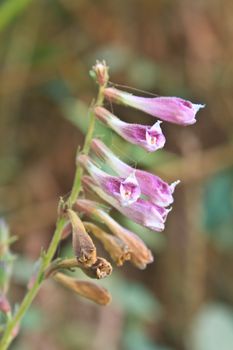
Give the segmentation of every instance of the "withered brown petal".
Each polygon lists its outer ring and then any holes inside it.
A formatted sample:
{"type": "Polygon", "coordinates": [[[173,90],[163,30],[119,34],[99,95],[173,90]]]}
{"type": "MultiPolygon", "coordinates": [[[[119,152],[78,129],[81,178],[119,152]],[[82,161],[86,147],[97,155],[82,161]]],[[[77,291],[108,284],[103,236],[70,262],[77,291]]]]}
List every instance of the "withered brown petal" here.
{"type": "Polygon", "coordinates": [[[70,221],[72,226],[72,243],[75,255],[78,261],[86,266],[91,266],[96,260],[96,248],[92,240],[89,235],[88,235],[82,222],[79,218],[78,216],[73,210],[69,209],[67,212],[70,221]]]}
{"type": "Polygon", "coordinates": [[[127,229],[123,227],[107,214],[100,210],[96,210],[98,217],[103,220],[106,225],[112,232],[112,233],[118,237],[129,246],[131,257],[130,262],[140,269],[145,269],[148,264],[153,262],[153,256],[151,252],[141,238],[140,238],[135,234],[127,229]]]}
{"type": "Polygon", "coordinates": [[[112,267],[110,263],[105,259],[101,257],[97,257],[97,259],[95,263],[91,266],[87,267],[81,266],[82,271],[88,276],[92,278],[99,279],[101,279],[111,275],[112,271],[112,267]]]}
{"type": "Polygon", "coordinates": [[[88,231],[95,235],[102,243],[107,252],[109,253],[112,259],[112,260],[116,262],[117,266],[122,266],[125,261],[130,260],[130,251],[128,245],[121,240],[121,239],[117,237],[107,233],[96,225],[92,223],[86,222],[83,223],[87,231],[88,231]]]}
{"type": "Polygon", "coordinates": [[[53,277],[56,281],[60,283],[66,287],[70,289],[79,295],[91,300],[101,305],[107,305],[111,300],[111,296],[109,292],[104,288],[93,283],[94,282],[84,281],[80,281],[68,276],[61,273],[56,273],[53,277]]]}

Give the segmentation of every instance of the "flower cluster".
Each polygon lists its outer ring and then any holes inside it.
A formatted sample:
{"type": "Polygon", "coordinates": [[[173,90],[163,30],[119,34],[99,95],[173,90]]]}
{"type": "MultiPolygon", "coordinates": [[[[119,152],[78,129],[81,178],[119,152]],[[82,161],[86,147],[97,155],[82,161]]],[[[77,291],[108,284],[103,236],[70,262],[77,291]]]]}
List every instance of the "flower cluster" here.
{"type": "MultiPolygon", "coordinates": [[[[99,257],[92,237],[99,240],[117,266],[121,266],[127,260],[140,269],[144,269],[148,264],[153,262],[153,256],[150,250],[136,234],[123,227],[109,215],[109,209],[112,207],[128,218],[140,225],[154,231],[163,231],[168,214],[171,210],[171,206],[174,200],[173,196],[175,188],[179,180],[169,184],[156,175],[146,171],[134,168],[121,160],[99,139],[94,138],[90,140],[91,156],[86,152],[80,152],[77,157],[77,168],[81,167],[85,173],[82,177],[83,198],[76,198],[75,203],[71,207],[64,210],[67,221],[63,229],[62,236],[63,240],[72,232],[72,242],[75,259],[67,259],[52,263],[46,274],[46,278],[52,275],[55,280],[83,296],[101,304],[106,304],[112,299],[105,289],[88,282],[74,280],[63,274],[58,270],[79,267],[88,277],[100,279],[110,275],[112,271],[112,266],[106,259],[99,257]],[[107,206],[87,197],[91,193],[100,197],[102,201],[107,202],[107,206]],[[81,221],[80,216],[84,215],[89,221],[81,221]]],[[[128,142],[138,146],[149,152],[154,152],[164,147],[166,140],[161,128],[162,120],[184,125],[195,123],[195,114],[202,106],[174,97],[161,97],[151,98],[137,97],[127,93],[108,86],[108,68],[105,63],[98,62],[91,73],[99,86],[101,93],[101,102],[97,101],[93,108],[93,116],[115,132],[128,142]],[[103,107],[104,99],[136,108],[159,118],[152,126],[125,122],[103,107]]]]}
{"type": "MultiPolygon", "coordinates": [[[[79,154],[76,162],[84,168],[88,174],[82,177],[83,188],[85,193],[93,192],[115,209],[133,221],[153,231],[163,231],[168,214],[171,210],[171,205],[174,200],[173,196],[175,188],[179,180],[169,184],[156,175],[146,171],[134,168],[122,161],[99,139],[93,139],[91,143],[92,156],[79,154]],[[110,173],[103,170],[106,166],[110,173]]],[[[101,81],[104,97],[114,103],[118,103],[139,109],[158,118],[154,125],[146,125],[127,123],[116,116],[101,105],[95,105],[94,110],[95,117],[127,141],[144,149],[149,152],[153,152],[164,147],[166,140],[161,128],[161,120],[183,125],[193,124],[198,110],[205,106],[195,104],[177,97],[158,97],[152,98],[138,97],[108,86],[102,77],[108,77],[108,73],[104,73],[104,69],[107,69],[106,65],[98,62],[98,69],[95,73],[97,82],[101,81]]],[[[93,223],[85,223],[85,229],[99,239],[107,250],[112,258],[118,265],[122,265],[125,260],[129,260],[141,270],[154,260],[151,252],[137,235],[123,227],[111,217],[101,204],[85,198],[77,200],[74,209],[92,219],[105,225],[110,234],[93,223]]]]}

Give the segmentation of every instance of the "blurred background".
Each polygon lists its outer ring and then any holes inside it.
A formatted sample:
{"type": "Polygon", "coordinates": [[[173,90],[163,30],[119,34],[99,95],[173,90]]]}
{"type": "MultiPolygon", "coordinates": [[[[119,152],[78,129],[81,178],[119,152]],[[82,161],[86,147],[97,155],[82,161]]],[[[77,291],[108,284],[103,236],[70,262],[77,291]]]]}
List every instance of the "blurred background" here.
{"type": "MultiPolygon", "coordinates": [[[[180,179],[181,183],[176,190],[173,210],[169,215],[165,231],[161,234],[148,231],[119,216],[121,223],[138,233],[153,251],[156,260],[143,272],[127,264],[122,268],[115,268],[111,277],[98,283],[107,287],[113,295],[113,301],[109,307],[101,307],[78,297],[52,281],[45,283],[36,300],[23,321],[21,332],[11,348],[15,350],[101,350],[229,350],[233,349],[233,145],[233,2],[229,0],[184,1],[122,0],[115,1],[73,0],[6,0],[0,2],[0,214],[5,217],[18,241],[11,246],[17,256],[9,297],[15,304],[22,299],[34,262],[38,257],[42,247],[47,247],[53,232],[59,196],[64,195],[71,189],[75,168],[76,145],[81,145],[87,125],[87,109],[96,92],[96,85],[89,76],[89,70],[97,59],[105,59],[110,68],[110,81],[162,95],[180,96],[197,103],[206,103],[206,108],[200,111],[195,126],[185,127],[164,123],[163,127],[167,140],[165,149],[149,155],[135,146],[129,146],[111,132],[98,125],[96,132],[122,159],[159,175],[169,182],[180,179]]],[[[153,123],[154,119],[135,110],[113,106],[115,114],[130,122],[153,123]]],[[[59,248],[59,254],[66,256],[72,255],[69,238],[59,248]]]]}

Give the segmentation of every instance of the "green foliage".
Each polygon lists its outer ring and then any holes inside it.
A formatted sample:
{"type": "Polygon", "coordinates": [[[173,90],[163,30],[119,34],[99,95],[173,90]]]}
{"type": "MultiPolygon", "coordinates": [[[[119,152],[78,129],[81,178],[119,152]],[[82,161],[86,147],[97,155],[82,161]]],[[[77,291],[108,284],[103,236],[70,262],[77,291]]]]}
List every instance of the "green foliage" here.
{"type": "Polygon", "coordinates": [[[220,303],[214,303],[205,306],[200,310],[196,317],[193,321],[191,325],[191,329],[190,334],[187,340],[188,349],[193,350],[228,350],[233,349],[233,310],[225,305],[220,303]]]}
{"type": "Polygon", "coordinates": [[[29,5],[32,0],[6,0],[1,4],[0,9],[0,31],[4,30],[7,26],[8,25],[14,20],[16,16],[23,12],[28,5],[29,5]]]}
{"type": "Polygon", "coordinates": [[[209,235],[220,247],[227,249],[231,249],[233,245],[233,237],[232,233],[233,219],[233,182],[232,171],[230,170],[225,172],[220,173],[215,176],[207,183],[205,187],[204,206],[204,224],[209,235]]]}

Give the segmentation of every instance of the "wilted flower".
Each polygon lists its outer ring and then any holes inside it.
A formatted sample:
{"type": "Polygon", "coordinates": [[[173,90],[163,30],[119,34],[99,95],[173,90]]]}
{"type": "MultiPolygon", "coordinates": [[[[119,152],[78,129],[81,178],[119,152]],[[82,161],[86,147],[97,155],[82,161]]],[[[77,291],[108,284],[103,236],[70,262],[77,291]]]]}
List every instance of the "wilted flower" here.
{"type": "Polygon", "coordinates": [[[107,233],[96,225],[92,223],[88,222],[84,222],[84,225],[87,231],[90,232],[96,236],[102,243],[107,252],[109,253],[112,259],[112,260],[116,262],[117,266],[122,266],[125,261],[130,260],[130,256],[131,256],[129,248],[127,244],[125,243],[119,238],[107,233]]]}
{"type": "Polygon", "coordinates": [[[129,174],[128,174],[126,178],[121,177],[111,176],[98,168],[97,167],[88,156],[80,155],[78,158],[78,160],[86,169],[99,186],[101,187],[103,191],[117,199],[121,205],[126,206],[131,204],[139,198],[141,193],[139,185],[135,176],[135,171],[133,171],[129,174]]]}
{"type": "Polygon", "coordinates": [[[109,98],[111,101],[127,105],[145,112],[160,119],[177,124],[186,125],[194,124],[196,121],[195,117],[197,112],[205,106],[201,104],[194,104],[187,100],[181,98],[175,97],[154,97],[152,98],[135,96],[129,93],[119,90],[115,88],[106,88],[104,94],[105,92],[105,97],[109,98]]]}
{"type": "Polygon", "coordinates": [[[55,280],[76,293],[101,305],[107,305],[111,300],[111,296],[108,291],[104,288],[91,282],[85,281],[80,281],[66,275],[59,272],[52,276],[55,280]]]}
{"type": "Polygon", "coordinates": [[[91,147],[98,157],[100,158],[108,165],[119,175],[125,177],[129,176],[134,171],[136,177],[140,187],[142,193],[147,196],[151,201],[157,205],[164,207],[169,206],[173,201],[173,193],[176,186],[180,181],[179,180],[169,185],[159,177],[155,175],[148,172],[142,170],[134,169],[122,161],[101,141],[97,139],[93,139],[91,147]]]}
{"type": "Polygon", "coordinates": [[[144,242],[135,234],[127,229],[123,227],[119,224],[113,219],[104,211],[99,207],[97,203],[89,200],[81,199],[76,202],[76,208],[81,211],[82,211],[88,215],[93,217],[104,223],[111,231],[115,235],[123,241],[129,247],[130,251],[130,261],[136,266],[141,269],[145,269],[146,265],[153,262],[153,256],[150,250],[146,246],[144,242]]]}
{"type": "Polygon", "coordinates": [[[162,132],[160,125],[163,122],[158,121],[152,126],[137,124],[132,124],[124,122],[119,119],[106,109],[102,107],[95,107],[95,114],[98,119],[110,127],[118,134],[127,141],[131,143],[135,144],[141,147],[150,152],[153,152],[163,147],[165,143],[165,137],[162,132]]]}
{"type": "Polygon", "coordinates": [[[87,233],[84,226],[82,222],[74,211],[69,209],[67,212],[67,214],[71,223],[72,227],[72,243],[75,255],[78,261],[86,266],[90,266],[94,264],[96,261],[96,247],[87,233]]]}
{"type": "Polygon", "coordinates": [[[92,265],[87,267],[83,266],[81,266],[81,268],[86,275],[92,278],[99,279],[105,278],[105,277],[109,276],[112,272],[112,267],[110,263],[105,259],[101,257],[97,257],[96,262],[92,265]]]}

